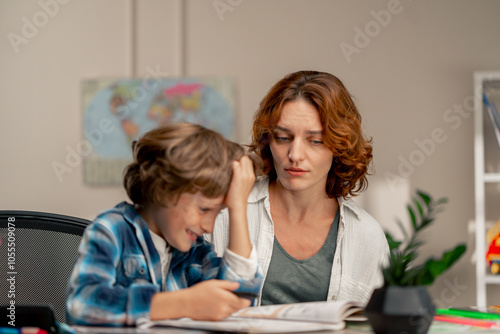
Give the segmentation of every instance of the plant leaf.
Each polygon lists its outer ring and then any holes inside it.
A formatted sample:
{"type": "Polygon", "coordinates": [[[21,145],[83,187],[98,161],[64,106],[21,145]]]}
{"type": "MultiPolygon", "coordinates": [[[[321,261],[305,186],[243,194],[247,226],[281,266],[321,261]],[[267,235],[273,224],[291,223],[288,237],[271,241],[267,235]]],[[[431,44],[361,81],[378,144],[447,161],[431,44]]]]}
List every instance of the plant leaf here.
{"type": "Polygon", "coordinates": [[[431,224],[435,219],[436,218],[424,218],[424,220],[423,218],[420,226],[420,229],[424,228],[431,224]]]}
{"type": "Polygon", "coordinates": [[[422,241],[418,241],[414,240],[406,246],[405,251],[406,252],[411,253],[416,252],[416,249],[425,243],[422,241]]]}
{"type": "Polygon", "coordinates": [[[418,229],[417,224],[416,217],[412,208],[410,205],[407,205],[407,209],[409,213],[411,220],[411,221],[414,231],[417,231],[418,229]]]}
{"type": "Polygon", "coordinates": [[[404,242],[405,241],[409,240],[409,237],[407,232],[402,222],[398,219],[397,218],[396,222],[398,225],[403,234],[404,238],[404,242]]]}
{"type": "Polygon", "coordinates": [[[418,190],[417,189],[417,193],[422,199],[426,205],[428,207],[429,207],[432,201],[432,197],[426,193],[422,191],[418,190]]]}
{"type": "Polygon", "coordinates": [[[426,261],[422,270],[422,274],[420,280],[416,283],[423,285],[428,285],[433,283],[436,277],[440,275],[449,268],[465,253],[466,249],[466,244],[460,244],[453,249],[445,252],[444,251],[442,258],[437,260],[432,258],[426,261]]]}
{"type": "Polygon", "coordinates": [[[385,231],[386,238],[389,244],[389,248],[391,252],[399,247],[402,243],[402,242],[394,240],[390,233],[386,232],[385,231]]]}
{"type": "Polygon", "coordinates": [[[437,206],[438,205],[444,204],[448,202],[448,199],[443,197],[443,198],[438,199],[436,202],[437,206]]]}
{"type": "Polygon", "coordinates": [[[404,236],[404,241],[396,241],[391,234],[386,231],[386,238],[388,242],[390,250],[390,256],[388,264],[382,270],[385,285],[405,286],[426,285],[430,284],[441,274],[455,263],[464,253],[466,249],[465,245],[461,244],[443,254],[442,258],[437,260],[431,258],[422,264],[415,266],[413,263],[419,255],[418,249],[425,243],[419,239],[421,231],[429,226],[434,222],[436,214],[442,211],[442,205],[447,202],[447,198],[442,198],[435,200],[427,193],[420,190],[416,190],[416,196],[412,198],[412,202],[407,204],[407,208],[411,222],[412,230],[408,228],[397,218],[396,221],[404,236]]]}
{"type": "Polygon", "coordinates": [[[413,199],[414,203],[417,208],[420,215],[422,217],[424,214],[422,207],[419,201],[417,200],[419,199],[413,199]]]}

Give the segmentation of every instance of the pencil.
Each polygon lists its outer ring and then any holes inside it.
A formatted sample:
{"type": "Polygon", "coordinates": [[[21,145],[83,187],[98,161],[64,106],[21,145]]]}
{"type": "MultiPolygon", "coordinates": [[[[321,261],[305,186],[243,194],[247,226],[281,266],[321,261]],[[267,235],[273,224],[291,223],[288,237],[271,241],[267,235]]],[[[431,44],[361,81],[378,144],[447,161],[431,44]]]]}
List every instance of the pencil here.
{"type": "Polygon", "coordinates": [[[477,311],[471,310],[467,310],[455,309],[451,308],[449,309],[437,309],[436,312],[438,315],[461,316],[461,317],[474,318],[486,320],[500,320],[500,313],[488,313],[477,311]]]}
{"type": "Polygon", "coordinates": [[[489,328],[500,328],[500,324],[496,322],[492,321],[478,320],[474,319],[470,319],[462,317],[456,317],[440,315],[436,315],[433,320],[439,321],[453,323],[478,327],[489,328]]]}

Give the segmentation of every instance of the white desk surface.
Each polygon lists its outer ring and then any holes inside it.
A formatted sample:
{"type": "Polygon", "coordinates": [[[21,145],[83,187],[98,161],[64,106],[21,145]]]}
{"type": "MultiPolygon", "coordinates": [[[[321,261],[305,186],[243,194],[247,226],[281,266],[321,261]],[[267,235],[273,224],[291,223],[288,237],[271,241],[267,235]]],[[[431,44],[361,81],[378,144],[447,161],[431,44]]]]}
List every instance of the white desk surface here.
{"type": "MultiPolygon", "coordinates": [[[[129,327],[123,328],[97,327],[92,327],[74,326],[74,328],[78,334],[190,334],[212,334],[216,332],[161,327],[159,328],[142,329],[129,327]]],[[[499,334],[500,330],[496,329],[494,330],[468,326],[463,326],[438,322],[434,322],[429,331],[428,334],[437,333],[442,333],[457,334],[461,333],[468,334],[488,334],[492,333],[499,334]]],[[[368,325],[352,326],[346,329],[335,331],[320,331],[308,332],[306,333],[321,334],[362,334],[373,333],[368,325]]]]}

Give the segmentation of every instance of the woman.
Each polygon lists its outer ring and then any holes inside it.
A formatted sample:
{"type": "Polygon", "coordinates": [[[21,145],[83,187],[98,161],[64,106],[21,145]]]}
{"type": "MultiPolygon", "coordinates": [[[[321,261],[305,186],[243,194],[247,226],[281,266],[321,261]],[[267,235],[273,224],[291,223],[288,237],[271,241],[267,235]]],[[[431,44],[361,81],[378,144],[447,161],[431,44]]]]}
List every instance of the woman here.
{"type": "MultiPolygon", "coordinates": [[[[358,206],[351,198],[366,188],[368,167],[372,159],[372,147],[361,131],[361,117],[349,93],[339,79],[328,73],[309,71],[301,71],[290,74],[275,84],[261,102],[253,122],[253,136],[250,150],[261,156],[264,162],[264,177],[257,182],[249,197],[247,212],[251,241],[255,245],[265,278],[259,301],[262,305],[325,300],[351,300],[368,301],[374,288],[384,283],[380,268],[388,256],[388,246],[383,230],[376,220],[358,206]]],[[[213,234],[209,238],[215,245],[217,252],[222,252],[227,245],[228,235],[228,213],[226,209],[218,216],[213,234]]]]}

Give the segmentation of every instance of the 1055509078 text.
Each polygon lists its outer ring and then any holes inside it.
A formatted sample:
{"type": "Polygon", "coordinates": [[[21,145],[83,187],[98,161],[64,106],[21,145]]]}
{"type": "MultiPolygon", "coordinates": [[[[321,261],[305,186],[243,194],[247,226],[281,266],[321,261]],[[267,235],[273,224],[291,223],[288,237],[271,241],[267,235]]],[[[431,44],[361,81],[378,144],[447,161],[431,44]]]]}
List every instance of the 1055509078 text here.
{"type": "Polygon", "coordinates": [[[16,232],[15,217],[8,217],[7,226],[7,282],[8,286],[7,297],[9,300],[7,307],[7,316],[9,319],[8,324],[15,327],[16,313],[15,296],[16,298],[16,277],[17,273],[16,268],[16,232]]]}

